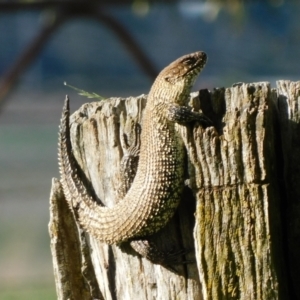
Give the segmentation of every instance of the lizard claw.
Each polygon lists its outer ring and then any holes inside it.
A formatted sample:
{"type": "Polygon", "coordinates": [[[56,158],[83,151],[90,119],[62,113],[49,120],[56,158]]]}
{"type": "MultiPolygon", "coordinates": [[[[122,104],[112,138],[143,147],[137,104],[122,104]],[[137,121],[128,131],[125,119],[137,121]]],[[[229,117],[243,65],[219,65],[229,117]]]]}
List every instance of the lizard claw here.
{"type": "Polygon", "coordinates": [[[200,124],[206,126],[204,127],[208,127],[213,126],[213,122],[208,117],[203,114],[200,114],[199,119],[196,119],[196,122],[197,120],[200,124]]]}

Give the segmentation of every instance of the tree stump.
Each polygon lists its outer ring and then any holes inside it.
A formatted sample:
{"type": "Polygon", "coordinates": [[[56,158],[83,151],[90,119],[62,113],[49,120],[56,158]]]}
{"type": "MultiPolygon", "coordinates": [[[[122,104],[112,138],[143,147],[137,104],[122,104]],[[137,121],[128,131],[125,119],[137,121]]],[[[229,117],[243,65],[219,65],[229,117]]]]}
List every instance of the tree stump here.
{"type": "MultiPolygon", "coordinates": [[[[214,126],[204,129],[198,123],[179,127],[187,149],[186,174],[186,185],[178,211],[166,227],[154,236],[160,249],[194,249],[186,255],[189,264],[175,266],[176,271],[155,265],[140,257],[125,243],[120,246],[107,246],[81,231],[67,206],[58,179],[53,179],[50,200],[50,225],[51,246],[58,299],[203,299],[285,299],[300,296],[299,278],[300,262],[298,257],[300,238],[299,220],[300,212],[300,171],[300,151],[299,116],[300,82],[278,81],[277,89],[271,89],[269,83],[237,84],[228,89],[202,90],[192,94],[189,103],[196,111],[200,109],[214,121],[214,126]]],[[[71,138],[74,154],[97,196],[108,206],[113,206],[117,198],[120,162],[123,155],[134,139],[135,122],[142,125],[142,116],[147,96],[143,95],[136,98],[111,98],[104,101],[85,104],[71,116],[71,138]]]]}

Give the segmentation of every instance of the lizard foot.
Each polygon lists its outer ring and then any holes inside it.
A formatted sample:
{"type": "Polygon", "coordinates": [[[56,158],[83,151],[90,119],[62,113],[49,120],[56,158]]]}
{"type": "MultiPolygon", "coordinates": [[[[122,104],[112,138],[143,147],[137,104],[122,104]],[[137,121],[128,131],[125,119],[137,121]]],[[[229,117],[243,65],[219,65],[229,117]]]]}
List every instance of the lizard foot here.
{"type": "Polygon", "coordinates": [[[138,253],[143,257],[144,257],[150,261],[155,264],[159,264],[173,271],[177,271],[171,266],[178,265],[194,263],[196,260],[189,260],[184,257],[187,254],[193,251],[195,249],[182,249],[178,250],[172,249],[169,251],[162,251],[158,248],[154,242],[145,239],[141,240],[134,240],[130,242],[131,247],[138,253]]]}

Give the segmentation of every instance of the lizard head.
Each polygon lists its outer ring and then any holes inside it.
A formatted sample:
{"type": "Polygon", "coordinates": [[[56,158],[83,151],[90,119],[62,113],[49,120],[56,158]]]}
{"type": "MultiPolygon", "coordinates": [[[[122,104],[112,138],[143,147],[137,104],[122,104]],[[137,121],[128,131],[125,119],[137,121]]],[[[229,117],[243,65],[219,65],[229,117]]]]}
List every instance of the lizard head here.
{"type": "Polygon", "coordinates": [[[176,103],[180,105],[184,105],[185,100],[188,96],[196,78],[204,67],[207,60],[207,57],[205,53],[200,51],[194,53],[188,54],[181,57],[176,60],[162,70],[155,81],[151,89],[155,94],[156,101],[160,99],[160,100],[165,101],[168,99],[174,103],[176,103]]]}

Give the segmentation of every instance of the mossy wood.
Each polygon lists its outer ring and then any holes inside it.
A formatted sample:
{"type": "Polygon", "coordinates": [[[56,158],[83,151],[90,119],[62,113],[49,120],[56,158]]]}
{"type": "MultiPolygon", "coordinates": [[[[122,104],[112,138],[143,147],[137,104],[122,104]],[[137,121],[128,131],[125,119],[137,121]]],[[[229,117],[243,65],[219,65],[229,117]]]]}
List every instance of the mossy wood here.
{"type": "MultiPolygon", "coordinates": [[[[176,266],[176,271],[152,264],[134,253],[126,243],[120,246],[107,246],[90,237],[79,229],[65,200],[58,179],[53,179],[50,200],[50,225],[51,246],[58,299],[210,299],[284,299],[300,296],[299,276],[300,272],[299,246],[300,242],[300,138],[299,118],[300,96],[300,82],[278,81],[276,89],[271,89],[269,83],[238,84],[228,89],[202,90],[191,95],[190,104],[196,110],[200,109],[213,120],[215,126],[204,129],[198,123],[180,128],[187,150],[187,185],[177,212],[169,224],[154,237],[162,250],[195,249],[187,254],[185,259],[194,263],[176,266]]],[[[108,207],[114,205],[113,201],[118,198],[120,160],[134,138],[135,123],[142,124],[142,116],[146,101],[146,95],[135,98],[113,98],[83,105],[71,118],[71,137],[74,155],[96,194],[108,207]]]]}

